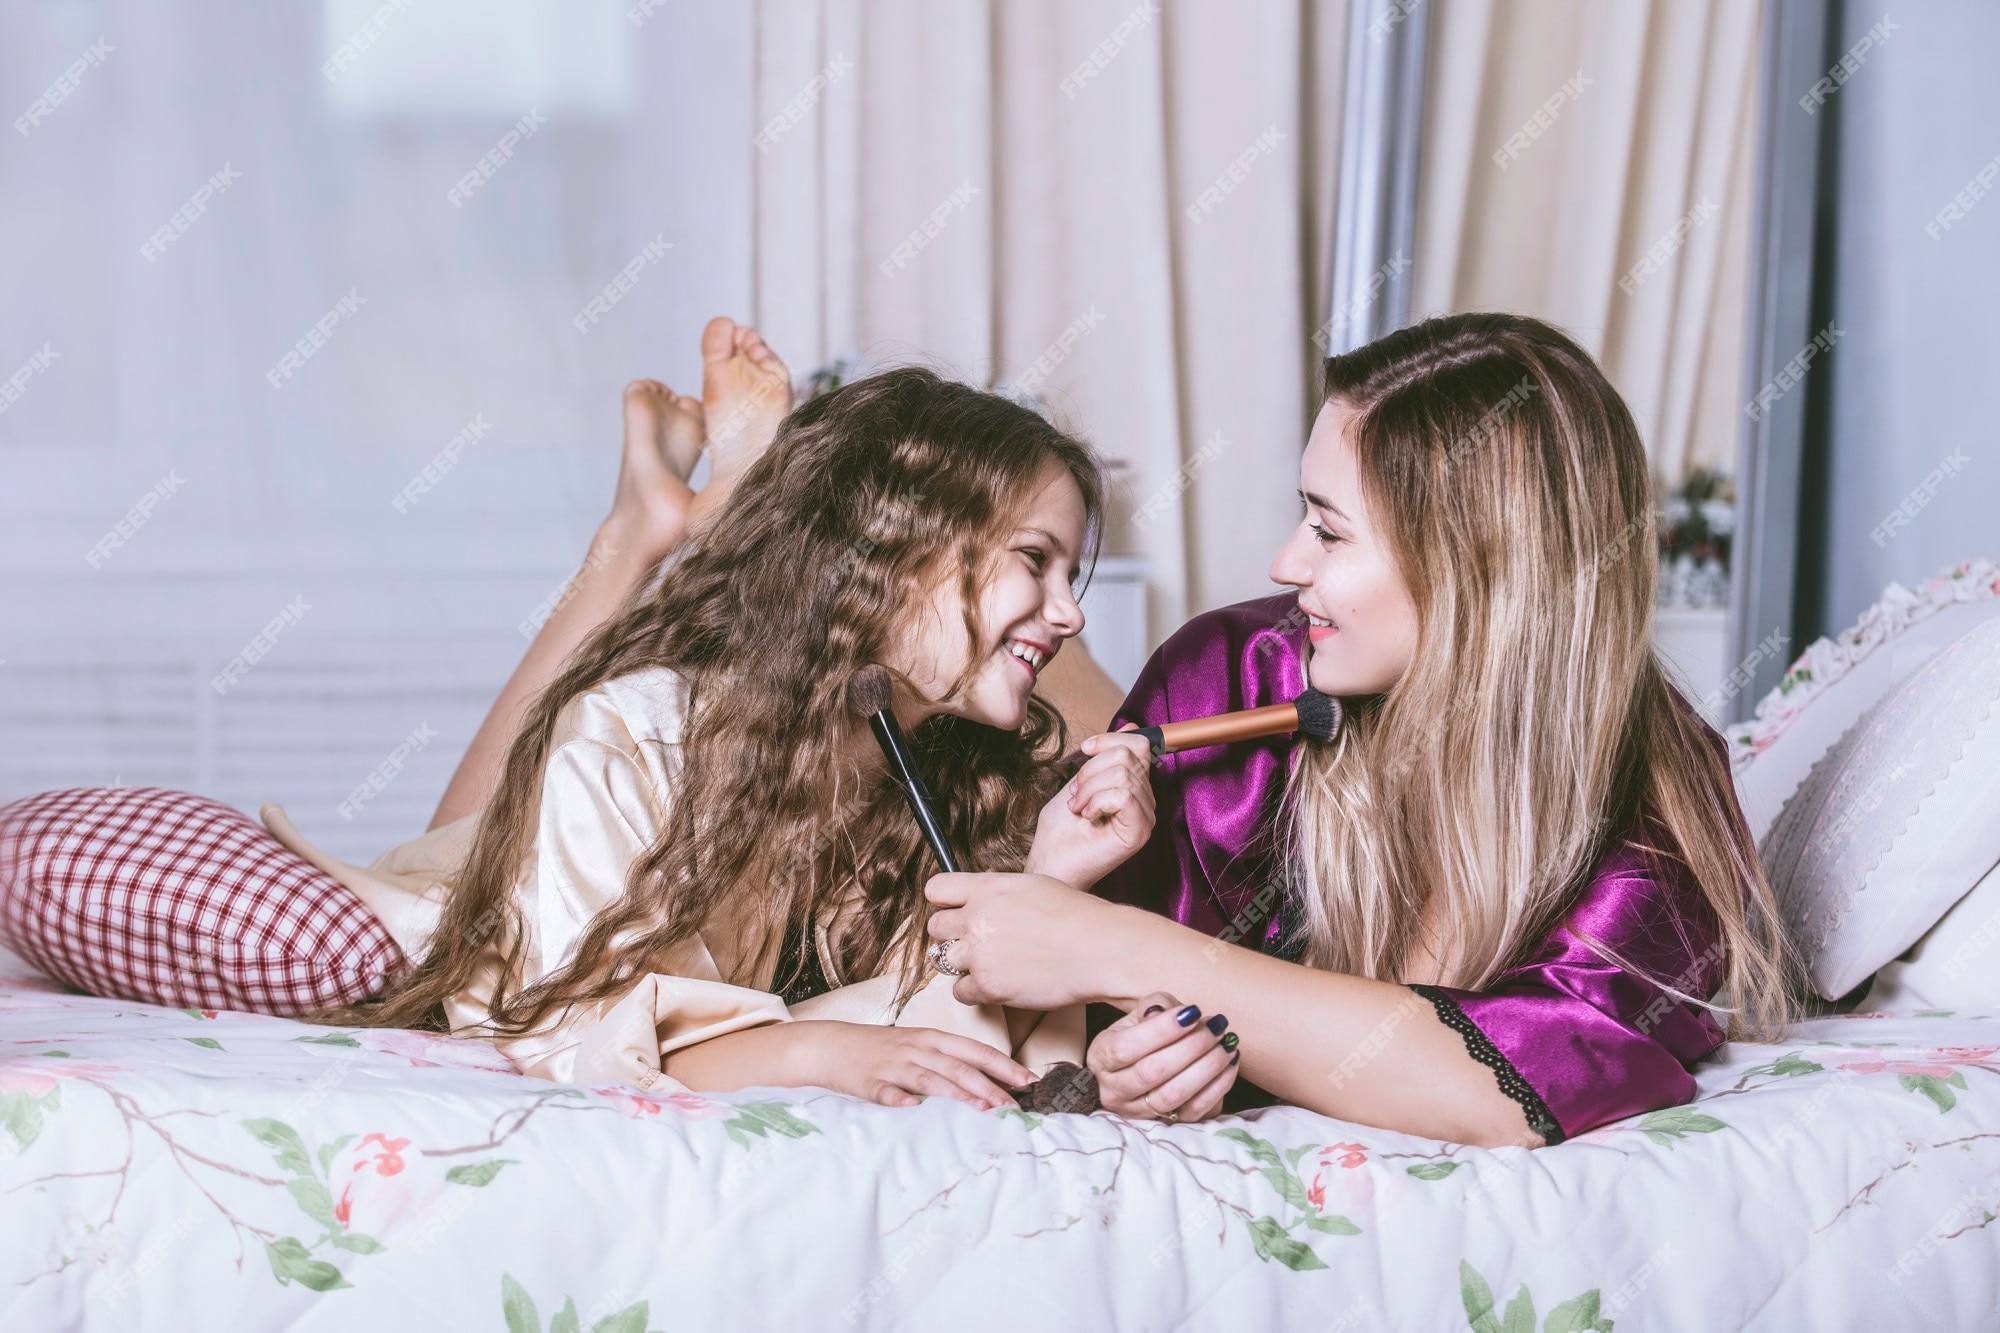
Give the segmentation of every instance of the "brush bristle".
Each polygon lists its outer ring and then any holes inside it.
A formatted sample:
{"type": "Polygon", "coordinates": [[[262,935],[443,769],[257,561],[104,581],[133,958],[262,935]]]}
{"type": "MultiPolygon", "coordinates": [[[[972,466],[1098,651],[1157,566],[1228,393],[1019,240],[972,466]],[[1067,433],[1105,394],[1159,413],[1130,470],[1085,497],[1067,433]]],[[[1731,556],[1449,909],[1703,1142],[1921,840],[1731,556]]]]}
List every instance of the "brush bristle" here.
{"type": "Polygon", "coordinates": [[[846,698],[848,708],[858,716],[871,716],[888,708],[892,697],[892,681],[887,669],[879,665],[869,665],[856,672],[849,681],[846,698]]]}
{"type": "Polygon", "coordinates": [[[1337,698],[1309,688],[1294,701],[1297,707],[1300,734],[1322,741],[1330,741],[1337,735],[1342,723],[1342,706],[1337,698]]]}

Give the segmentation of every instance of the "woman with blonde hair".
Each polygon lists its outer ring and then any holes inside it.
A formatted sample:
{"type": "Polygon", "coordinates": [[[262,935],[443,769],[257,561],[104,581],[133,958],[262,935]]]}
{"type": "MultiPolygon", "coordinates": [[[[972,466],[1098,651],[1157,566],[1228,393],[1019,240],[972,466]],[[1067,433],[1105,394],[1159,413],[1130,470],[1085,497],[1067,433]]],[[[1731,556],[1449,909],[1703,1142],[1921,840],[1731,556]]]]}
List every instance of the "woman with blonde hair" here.
{"type": "Polygon", "coordinates": [[[1285,739],[1172,754],[1156,764],[1157,825],[1149,844],[1090,896],[1040,875],[966,874],[932,879],[930,934],[947,945],[961,999],[1045,1008],[1104,1001],[1129,1012],[1090,1048],[1099,1077],[1145,1088],[1140,1102],[1169,1120],[1212,1111],[1171,1042],[1201,1015],[1170,997],[1198,997],[1240,1034],[1245,1077],[1279,1099],[1360,1123],[1468,1143],[1541,1145],[1694,1095],[1689,1068],[1728,1036],[1776,1033],[1786,1021],[1788,960],[1775,905],[1735,799],[1722,742],[1669,683],[1652,648],[1654,505],[1646,456],[1629,410],[1585,351],[1545,322],[1499,313],[1432,318],[1326,362],[1324,400],[1300,464],[1302,520],[1277,553],[1270,574],[1294,591],[1200,616],[1159,649],[1120,713],[1121,721],[1149,724],[1289,700],[1307,685],[1342,700],[1346,723],[1330,742],[1285,739]]]}

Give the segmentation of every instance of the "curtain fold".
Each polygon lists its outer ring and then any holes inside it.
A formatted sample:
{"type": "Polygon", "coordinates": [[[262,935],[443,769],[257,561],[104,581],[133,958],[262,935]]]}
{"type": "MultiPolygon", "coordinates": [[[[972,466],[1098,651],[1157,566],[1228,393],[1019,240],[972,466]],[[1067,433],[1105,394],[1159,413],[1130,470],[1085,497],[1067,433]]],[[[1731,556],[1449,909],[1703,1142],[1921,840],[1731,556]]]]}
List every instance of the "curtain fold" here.
{"type": "Polygon", "coordinates": [[[1660,482],[1674,487],[1696,466],[1733,469],[1741,407],[1738,379],[1746,306],[1759,4],[1720,0],[1657,0],[1612,6],[1578,1],[1433,0],[1432,51],[1420,191],[1414,315],[1499,308],[1538,315],[1566,327],[1601,361],[1637,416],[1660,482]]]}
{"type": "Polygon", "coordinates": [[[917,361],[1005,391],[1032,393],[1121,465],[1106,552],[1144,557],[1150,573],[1153,642],[1199,609],[1264,592],[1268,556],[1294,518],[1290,497],[1316,379],[1309,339],[1323,317],[1342,18],[1303,1],[1246,8],[1109,0],[1060,5],[999,4],[978,0],[761,0],[755,122],[777,132],[755,150],[756,320],[800,369],[841,356],[862,367],[917,361]]]}
{"type": "MultiPolygon", "coordinates": [[[[917,360],[1000,390],[1032,392],[1122,466],[1106,551],[1143,557],[1150,573],[1152,643],[1197,611],[1265,591],[1267,558],[1294,519],[1295,468],[1319,378],[1311,335],[1326,322],[1346,9],[1297,1],[1244,6],[1101,0],[1066,5],[960,0],[759,0],[757,25],[755,318],[801,369],[839,356],[865,367],[917,360]]],[[[1475,308],[1517,309],[1562,323],[1601,359],[1636,413],[1662,483],[1673,486],[1696,464],[1728,468],[1735,454],[1758,5],[1719,0],[1617,4],[1429,0],[1434,5],[1413,273],[1414,315],[1475,308]]]]}

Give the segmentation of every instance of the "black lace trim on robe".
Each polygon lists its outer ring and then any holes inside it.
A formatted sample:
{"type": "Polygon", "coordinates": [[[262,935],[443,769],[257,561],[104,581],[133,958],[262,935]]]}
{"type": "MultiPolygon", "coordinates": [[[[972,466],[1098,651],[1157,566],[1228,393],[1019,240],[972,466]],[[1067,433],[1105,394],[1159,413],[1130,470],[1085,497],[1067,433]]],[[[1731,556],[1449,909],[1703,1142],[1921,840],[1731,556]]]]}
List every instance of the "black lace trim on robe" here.
{"type": "Polygon", "coordinates": [[[1502,1093],[1522,1107],[1530,1128],[1551,1147],[1565,1140],[1563,1130],[1540,1095],[1466,1014],[1450,994],[1434,986],[1415,984],[1408,987],[1430,1002],[1440,1020],[1460,1035],[1473,1059],[1492,1070],[1502,1093]]]}

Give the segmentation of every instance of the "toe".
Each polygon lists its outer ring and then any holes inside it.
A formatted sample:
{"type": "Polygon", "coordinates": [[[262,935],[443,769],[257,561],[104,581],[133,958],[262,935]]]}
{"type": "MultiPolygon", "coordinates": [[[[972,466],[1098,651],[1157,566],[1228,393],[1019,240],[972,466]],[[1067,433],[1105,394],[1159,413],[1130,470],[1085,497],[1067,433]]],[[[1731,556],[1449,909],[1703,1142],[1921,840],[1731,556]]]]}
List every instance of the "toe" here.
{"type": "Polygon", "coordinates": [[[748,335],[742,342],[743,350],[760,369],[772,372],[781,372],[785,370],[785,364],[764,341],[753,327],[742,331],[748,335]]]}
{"type": "Polygon", "coordinates": [[[701,338],[701,354],[704,362],[711,362],[731,356],[735,350],[737,329],[733,320],[725,316],[718,316],[711,319],[704,328],[701,338]]]}

